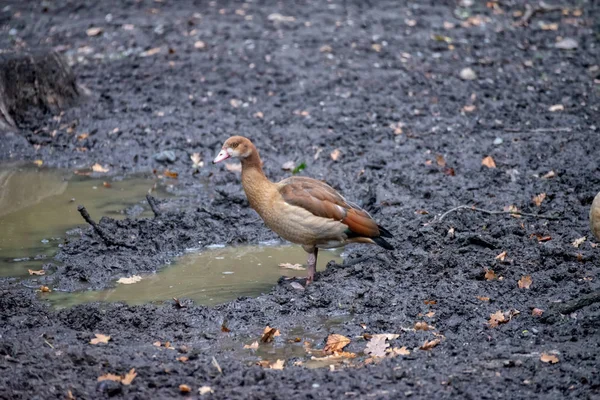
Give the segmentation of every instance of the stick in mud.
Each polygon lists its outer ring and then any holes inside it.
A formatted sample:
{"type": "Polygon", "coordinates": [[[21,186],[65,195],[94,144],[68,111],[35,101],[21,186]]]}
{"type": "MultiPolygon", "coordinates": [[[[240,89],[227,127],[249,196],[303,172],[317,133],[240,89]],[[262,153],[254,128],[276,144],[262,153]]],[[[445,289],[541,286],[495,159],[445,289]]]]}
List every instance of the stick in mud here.
{"type": "Polygon", "coordinates": [[[567,315],[572,313],[582,308],[586,307],[595,303],[600,302],[600,289],[575,299],[560,305],[553,307],[548,314],[541,319],[542,322],[548,323],[552,323],[556,321],[559,314],[563,315],[567,315]]]}
{"type": "Polygon", "coordinates": [[[450,213],[464,209],[483,213],[491,215],[511,215],[531,217],[535,218],[553,220],[561,220],[565,218],[559,217],[528,213],[517,211],[493,211],[482,209],[475,207],[466,205],[462,205],[447,211],[441,215],[437,221],[431,221],[434,222],[441,222],[450,213]]]}
{"type": "Polygon", "coordinates": [[[151,209],[154,214],[155,218],[160,216],[161,214],[158,204],[155,198],[148,194],[146,195],[146,199],[151,209]]]}
{"type": "Polygon", "coordinates": [[[94,230],[100,237],[107,246],[113,245],[114,246],[120,246],[129,248],[133,249],[136,247],[117,241],[110,237],[107,233],[103,231],[97,223],[91,219],[91,217],[85,207],[80,204],[77,209],[85,221],[90,225],[91,225],[94,230]]]}

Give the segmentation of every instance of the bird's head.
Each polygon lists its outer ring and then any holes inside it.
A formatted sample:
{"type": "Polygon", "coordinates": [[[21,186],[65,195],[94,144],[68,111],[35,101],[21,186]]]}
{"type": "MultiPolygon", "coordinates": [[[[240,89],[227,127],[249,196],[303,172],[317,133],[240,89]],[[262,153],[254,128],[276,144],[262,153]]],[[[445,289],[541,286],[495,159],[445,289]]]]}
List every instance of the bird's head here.
{"type": "Polygon", "coordinates": [[[249,157],[256,150],[250,140],[244,137],[240,136],[232,136],[225,141],[220,152],[213,161],[213,165],[229,158],[236,158],[245,159],[249,157]]]}

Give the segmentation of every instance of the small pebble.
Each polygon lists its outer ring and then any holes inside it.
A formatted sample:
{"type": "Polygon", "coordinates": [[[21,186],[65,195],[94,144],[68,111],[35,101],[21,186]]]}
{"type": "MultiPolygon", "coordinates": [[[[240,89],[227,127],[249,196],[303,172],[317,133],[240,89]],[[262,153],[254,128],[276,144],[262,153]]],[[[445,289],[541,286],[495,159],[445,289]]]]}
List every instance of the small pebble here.
{"type": "Polygon", "coordinates": [[[559,49],[566,50],[572,50],[578,48],[578,43],[575,39],[569,38],[564,38],[555,44],[555,47],[559,49]]]}
{"type": "Polygon", "coordinates": [[[477,79],[477,76],[474,70],[468,67],[461,70],[459,75],[461,79],[466,80],[473,80],[477,79]]]}
{"type": "Polygon", "coordinates": [[[154,160],[158,161],[159,162],[167,162],[172,163],[176,161],[177,157],[174,151],[172,150],[165,150],[160,152],[153,155],[154,160]]]}
{"type": "Polygon", "coordinates": [[[494,139],[493,144],[495,145],[499,145],[503,143],[503,139],[499,137],[498,137],[494,139]]]}

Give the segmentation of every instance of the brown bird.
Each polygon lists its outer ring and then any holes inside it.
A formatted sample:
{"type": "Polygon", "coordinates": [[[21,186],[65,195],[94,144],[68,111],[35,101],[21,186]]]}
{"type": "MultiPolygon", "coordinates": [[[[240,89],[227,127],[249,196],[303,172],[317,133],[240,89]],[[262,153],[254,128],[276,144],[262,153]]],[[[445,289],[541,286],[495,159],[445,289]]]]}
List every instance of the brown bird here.
{"type": "Polygon", "coordinates": [[[226,140],[221,150],[214,160],[214,164],[230,158],[240,158],[242,166],[241,181],[250,205],[261,217],[267,226],[283,238],[293,243],[300,244],[308,254],[308,284],[314,280],[318,249],[342,247],[349,243],[361,243],[376,244],[388,250],[394,249],[384,238],[391,238],[392,234],[374,221],[370,215],[355,204],[346,200],[335,189],[320,181],[305,177],[291,177],[276,183],[271,182],[264,174],[258,150],[250,140],[241,136],[233,136],[226,140]]]}

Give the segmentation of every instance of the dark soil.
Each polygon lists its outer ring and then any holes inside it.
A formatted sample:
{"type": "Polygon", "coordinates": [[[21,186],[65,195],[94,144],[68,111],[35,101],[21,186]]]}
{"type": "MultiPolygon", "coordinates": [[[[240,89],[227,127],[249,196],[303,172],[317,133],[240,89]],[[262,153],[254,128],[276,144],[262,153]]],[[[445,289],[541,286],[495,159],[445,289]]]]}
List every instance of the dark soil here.
{"type": "MultiPolygon", "coordinates": [[[[248,207],[236,173],[209,163],[224,140],[233,133],[251,137],[261,151],[267,174],[274,180],[290,175],[280,168],[285,161],[306,162],[305,175],[323,179],[370,211],[376,219],[395,234],[393,252],[356,245],[342,266],[330,264],[305,291],[297,291],[284,279],[268,294],[211,308],[201,306],[89,304],[55,312],[33,291],[41,282],[0,281],[0,398],[12,399],[85,398],[177,398],[180,384],[189,384],[194,398],[200,385],[212,386],[212,398],[446,398],[600,398],[600,303],[591,304],[565,316],[556,312],[556,305],[600,290],[600,257],[588,227],[587,214],[594,195],[600,190],[598,56],[600,11],[594,1],[576,1],[581,16],[559,12],[535,13],[528,27],[514,26],[514,12],[526,10],[524,2],[498,1],[502,14],[480,1],[464,8],[451,1],[408,2],[402,1],[221,2],[189,1],[60,1],[46,2],[11,2],[0,10],[0,48],[51,46],[67,56],[79,80],[92,94],[88,101],[58,117],[23,121],[20,132],[2,135],[0,154],[3,160],[43,160],[44,165],[81,169],[99,162],[119,177],[133,172],[178,171],[174,189],[181,197],[161,203],[162,216],[151,220],[100,221],[100,226],[124,246],[108,246],[90,229],[70,235],[42,282],[55,290],[96,289],[111,285],[117,277],[155,270],[186,248],[219,243],[253,243],[275,237],[248,207]],[[321,349],[329,332],[353,338],[348,350],[361,353],[367,342],[356,337],[367,333],[400,333],[392,347],[408,346],[412,353],[361,367],[310,370],[287,361],[283,372],[252,365],[257,357],[240,355],[241,346],[258,338],[266,324],[281,329],[274,346],[286,347],[296,327],[322,339],[313,345],[321,349]],[[525,212],[555,216],[557,220],[455,211],[437,223],[433,217],[464,203],[499,212],[511,204],[525,212]],[[123,374],[133,368],[139,373],[130,386],[96,379],[106,373],[123,374]],[[495,328],[488,326],[489,315],[498,311],[520,310],[510,321],[495,328]],[[570,51],[554,47],[558,36],[576,39],[578,47],[570,51]],[[195,175],[189,155],[200,152],[206,165],[195,175]],[[172,163],[158,162],[153,155],[171,149],[178,158],[172,163]],[[88,344],[96,332],[112,336],[106,345],[88,344]],[[443,333],[439,346],[427,351],[417,347],[443,333]],[[551,365],[540,360],[541,352],[556,354],[560,362],[551,365]],[[532,277],[531,289],[518,289],[517,282],[524,274],[532,277]],[[468,66],[476,72],[475,80],[461,80],[459,72],[468,66]],[[417,321],[427,321],[435,331],[410,331],[417,321]],[[480,164],[490,154],[498,167],[490,170],[480,164]],[[531,200],[539,192],[548,194],[539,208],[531,200]],[[492,269],[502,280],[485,280],[485,268],[492,269]],[[170,342],[176,350],[154,347],[154,341],[170,342]],[[296,18],[287,22],[273,21],[273,13],[296,18]],[[100,36],[86,36],[89,27],[102,27],[100,36]],[[335,162],[328,155],[337,147],[343,155],[335,162]],[[589,238],[578,249],[571,243],[582,236],[589,238]],[[543,308],[545,319],[532,315],[532,308],[543,308]],[[480,15],[466,27],[459,18],[480,15]],[[558,23],[558,31],[541,29],[552,22],[558,23]],[[560,103],[565,110],[552,112],[548,108],[560,103]],[[140,53],[156,48],[161,51],[144,57],[140,53]],[[343,322],[328,325],[327,320],[341,317],[343,322]],[[176,360],[183,353],[190,359],[184,363],[176,360]],[[445,30],[444,20],[457,25],[445,30]],[[231,332],[220,331],[224,320],[231,332]],[[506,250],[504,262],[495,258],[506,250]]],[[[361,355],[351,363],[359,366],[366,359],[361,355]]]]}

